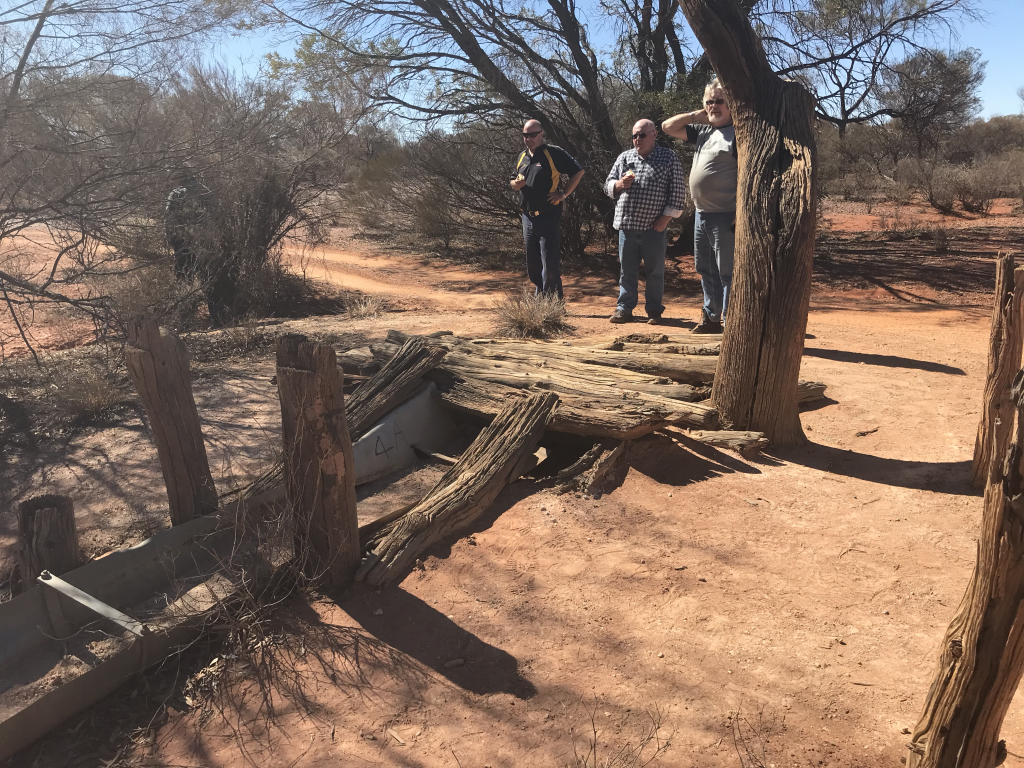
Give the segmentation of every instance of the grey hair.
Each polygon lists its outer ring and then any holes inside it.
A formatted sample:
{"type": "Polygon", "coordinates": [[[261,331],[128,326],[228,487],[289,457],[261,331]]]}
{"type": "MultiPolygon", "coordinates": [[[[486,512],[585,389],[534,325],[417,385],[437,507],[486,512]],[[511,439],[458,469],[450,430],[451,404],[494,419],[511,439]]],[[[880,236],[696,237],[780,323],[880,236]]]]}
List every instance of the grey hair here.
{"type": "Polygon", "coordinates": [[[716,90],[723,90],[719,77],[715,77],[705,88],[704,95],[705,99],[710,95],[716,90]]]}

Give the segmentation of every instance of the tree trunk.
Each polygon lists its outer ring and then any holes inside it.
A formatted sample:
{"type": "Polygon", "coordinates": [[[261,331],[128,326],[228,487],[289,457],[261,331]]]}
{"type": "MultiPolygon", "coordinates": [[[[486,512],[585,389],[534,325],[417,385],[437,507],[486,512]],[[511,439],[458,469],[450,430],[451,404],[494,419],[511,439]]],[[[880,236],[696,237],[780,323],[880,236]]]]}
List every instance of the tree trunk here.
{"type": "Polygon", "coordinates": [[[1016,412],[1015,434],[1001,466],[992,469],[986,489],[982,525],[976,565],[965,594],[942,641],[938,670],[929,689],[924,709],[908,746],[907,768],[993,768],[1006,757],[1005,745],[997,737],[1024,670],[1024,487],[1021,460],[1024,455],[1024,369],[1015,376],[1011,396],[1016,412]]]}
{"type": "Polygon", "coordinates": [[[558,397],[551,393],[538,393],[508,404],[479,436],[454,466],[450,468],[434,487],[412,510],[382,530],[372,543],[373,548],[360,567],[357,576],[372,585],[381,585],[396,579],[421,554],[435,543],[468,525],[487,509],[505,486],[514,480],[524,456],[533,451],[558,401],[558,397]]]}
{"type": "Polygon", "coordinates": [[[773,73],[752,27],[735,0],[679,0],[685,16],[723,84],[733,114],[739,155],[735,266],[726,326],[712,398],[724,424],[733,429],[763,431],[773,445],[786,448],[807,442],[800,424],[796,392],[809,304],[815,228],[815,146],[813,130],[813,100],[806,88],[794,81],[783,81],[773,73]]]}
{"type": "Polygon", "coordinates": [[[350,582],[360,559],[353,450],[348,433],[343,395],[343,376],[331,346],[309,343],[304,336],[290,334],[279,337],[277,345],[277,378],[281,405],[284,452],[284,476],[287,495],[295,516],[295,550],[302,572],[315,583],[326,588],[338,589],[350,582]]]}
{"type": "Polygon", "coordinates": [[[19,535],[19,563],[22,591],[32,587],[38,575],[44,570],[58,576],[78,567],[82,562],[77,533],[72,498],[60,495],[43,495],[20,502],[18,513],[19,535]]]}
{"type": "Polygon", "coordinates": [[[127,367],[148,416],[156,444],[169,500],[171,523],[177,525],[214,511],[219,503],[210,468],[192,388],[187,349],[177,336],[167,329],[160,329],[154,319],[135,318],[130,321],[128,329],[128,345],[125,350],[127,367]]]}
{"type": "Polygon", "coordinates": [[[987,376],[983,399],[983,408],[977,433],[973,464],[973,485],[979,489],[986,486],[990,472],[999,470],[999,466],[993,466],[993,457],[1004,457],[1011,435],[1013,408],[1010,393],[1012,380],[1021,363],[1024,315],[1024,266],[1014,271],[1014,253],[999,253],[996,268],[996,284],[990,336],[987,376]]]}

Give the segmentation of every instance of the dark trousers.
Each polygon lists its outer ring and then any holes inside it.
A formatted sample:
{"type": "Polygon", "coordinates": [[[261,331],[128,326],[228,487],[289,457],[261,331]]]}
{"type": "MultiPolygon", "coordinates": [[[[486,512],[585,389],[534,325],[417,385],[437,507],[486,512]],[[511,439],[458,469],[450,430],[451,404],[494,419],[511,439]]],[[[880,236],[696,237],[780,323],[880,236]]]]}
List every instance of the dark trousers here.
{"type": "Polygon", "coordinates": [[[559,299],[564,298],[560,270],[560,248],[559,243],[561,206],[554,206],[534,217],[522,213],[523,231],[529,280],[536,286],[536,293],[556,294],[559,299]]]}

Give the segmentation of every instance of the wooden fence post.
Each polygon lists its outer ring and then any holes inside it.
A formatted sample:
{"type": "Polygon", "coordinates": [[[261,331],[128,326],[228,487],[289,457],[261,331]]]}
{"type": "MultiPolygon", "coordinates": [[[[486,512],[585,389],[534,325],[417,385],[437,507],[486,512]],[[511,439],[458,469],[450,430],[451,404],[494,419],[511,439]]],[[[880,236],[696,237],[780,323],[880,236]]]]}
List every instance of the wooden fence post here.
{"type": "Polygon", "coordinates": [[[343,378],[333,347],[310,343],[303,335],[289,334],[279,338],[277,345],[277,377],[282,416],[285,486],[295,517],[295,550],[303,573],[322,587],[337,589],[351,582],[360,559],[353,450],[348,431],[343,394],[343,378]]]}
{"type": "MultiPolygon", "coordinates": [[[[1016,427],[1004,461],[993,468],[985,493],[983,516],[976,565],[966,592],[949,625],[940,648],[938,669],[930,687],[923,711],[908,746],[907,768],[993,768],[1006,758],[1006,744],[999,740],[999,731],[1024,671],[1024,479],[1022,473],[1024,454],[1024,369],[1013,380],[1011,402],[1016,411],[1016,427]]],[[[1013,430],[1013,412],[1007,414],[1009,429],[1013,430]]]]}
{"type": "Polygon", "coordinates": [[[976,440],[972,471],[972,482],[976,488],[985,488],[991,472],[999,470],[992,463],[1001,461],[1009,444],[1014,411],[1010,395],[1011,382],[1021,363],[1024,326],[1024,267],[1014,269],[1014,252],[1000,253],[997,258],[996,273],[996,284],[989,345],[988,368],[981,415],[976,440]]]}
{"type": "Polygon", "coordinates": [[[133,318],[128,325],[128,345],[125,351],[127,367],[144,406],[152,428],[168,495],[172,525],[178,525],[215,510],[219,502],[210,468],[192,388],[187,349],[174,332],[159,328],[155,320],[144,318],[133,318]]]}
{"type": "Polygon", "coordinates": [[[18,511],[19,545],[19,562],[22,592],[32,587],[37,576],[44,570],[60,575],[77,568],[82,562],[77,534],[72,498],[61,495],[42,495],[21,502],[18,511]]]}

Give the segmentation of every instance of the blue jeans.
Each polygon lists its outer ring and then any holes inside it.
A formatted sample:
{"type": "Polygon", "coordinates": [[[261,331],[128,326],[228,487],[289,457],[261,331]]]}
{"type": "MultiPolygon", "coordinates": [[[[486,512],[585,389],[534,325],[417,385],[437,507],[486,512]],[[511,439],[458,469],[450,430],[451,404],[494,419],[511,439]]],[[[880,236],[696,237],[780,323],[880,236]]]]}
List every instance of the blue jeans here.
{"type": "Polygon", "coordinates": [[[561,206],[554,206],[536,216],[522,215],[523,231],[529,280],[536,286],[536,294],[544,293],[557,295],[559,299],[564,298],[560,273],[560,228],[561,206]]]}
{"type": "Polygon", "coordinates": [[[631,311],[638,304],[638,293],[639,271],[642,260],[646,273],[645,294],[645,307],[648,317],[659,316],[665,311],[662,301],[664,291],[665,275],[666,231],[659,232],[653,229],[645,230],[620,230],[619,235],[620,280],[617,308],[631,311]]]}
{"type": "Polygon", "coordinates": [[[733,272],[735,236],[735,212],[711,213],[698,211],[696,215],[694,252],[696,272],[700,275],[704,298],[704,312],[711,321],[719,321],[725,318],[733,272]]]}

